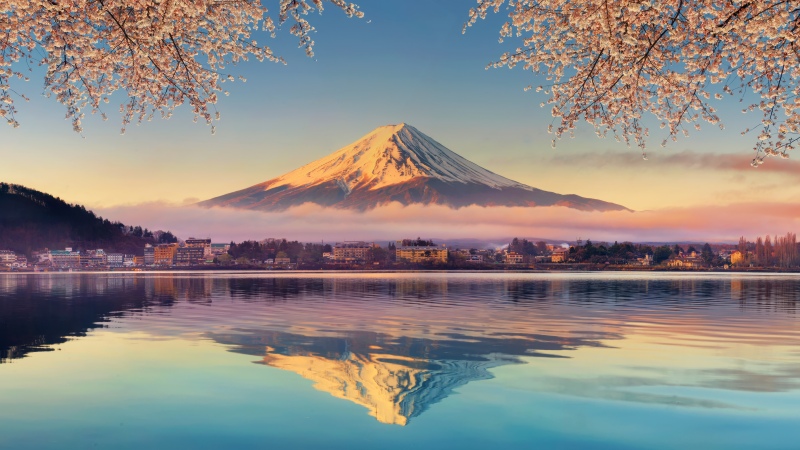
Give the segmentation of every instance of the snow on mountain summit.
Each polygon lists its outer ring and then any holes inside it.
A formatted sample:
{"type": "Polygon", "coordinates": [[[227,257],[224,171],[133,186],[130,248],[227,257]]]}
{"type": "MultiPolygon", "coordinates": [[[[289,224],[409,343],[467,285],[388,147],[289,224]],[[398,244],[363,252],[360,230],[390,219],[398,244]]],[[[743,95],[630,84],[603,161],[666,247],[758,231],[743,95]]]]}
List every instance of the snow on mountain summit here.
{"type": "Polygon", "coordinates": [[[371,190],[405,182],[418,177],[429,177],[448,182],[484,184],[493,188],[514,187],[527,189],[531,188],[493,173],[467,160],[408,124],[403,123],[379,127],[357,141],[327,156],[261,185],[266,190],[283,185],[293,186],[314,185],[334,180],[346,191],[360,186],[371,190]]]}
{"type": "Polygon", "coordinates": [[[286,174],[241,190],[222,195],[198,204],[209,207],[227,207],[268,211],[278,211],[307,203],[336,208],[366,210],[391,203],[437,205],[459,208],[472,205],[485,206],[519,206],[523,207],[560,206],[590,211],[625,210],[623,206],[594,199],[545,191],[510,180],[485,169],[453,152],[412,126],[402,123],[377,128],[359,140],[329,155],[286,174]]]}

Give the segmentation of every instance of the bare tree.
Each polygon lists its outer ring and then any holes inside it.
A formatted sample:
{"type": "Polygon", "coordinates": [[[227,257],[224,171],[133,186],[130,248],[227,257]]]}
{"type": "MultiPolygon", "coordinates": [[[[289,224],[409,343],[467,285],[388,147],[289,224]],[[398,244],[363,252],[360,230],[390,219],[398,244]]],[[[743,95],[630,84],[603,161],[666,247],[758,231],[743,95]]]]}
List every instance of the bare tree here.
{"type": "Polygon", "coordinates": [[[782,267],[788,267],[796,265],[798,263],[797,242],[795,233],[788,233],[782,237],[776,237],[775,242],[776,242],[775,249],[776,257],[778,264],[782,267]]]}

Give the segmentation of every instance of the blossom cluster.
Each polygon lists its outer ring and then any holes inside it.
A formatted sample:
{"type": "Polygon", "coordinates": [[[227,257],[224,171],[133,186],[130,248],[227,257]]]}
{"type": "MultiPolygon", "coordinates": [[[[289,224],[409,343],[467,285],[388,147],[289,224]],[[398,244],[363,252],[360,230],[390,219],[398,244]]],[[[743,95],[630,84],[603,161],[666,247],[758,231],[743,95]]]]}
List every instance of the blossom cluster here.
{"type": "Polygon", "coordinates": [[[28,80],[27,74],[37,65],[46,67],[44,94],[54,98],[66,107],[66,118],[71,120],[74,130],[80,133],[85,112],[105,114],[101,108],[118,90],[128,98],[118,107],[122,117],[122,133],[128,124],[150,119],[157,113],[167,118],[178,105],[189,104],[196,119],[211,125],[220,115],[212,109],[220,93],[227,94],[220,84],[236,78],[228,72],[232,66],[252,58],[262,61],[284,62],[268,46],[260,45],[253,36],[260,32],[274,36],[277,28],[287,22],[293,23],[289,31],[297,37],[308,55],[313,55],[313,40],[308,36],[314,29],[304,17],[315,11],[321,12],[326,4],[334,5],[350,17],[363,15],[355,5],[341,0],[279,0],[277,20],[273,20],[259,0],[4,0],[0,5],[0,88],[0,114],[10,125],[18,126],[15,98],[25,98],[11,85],[19,80],[28,80]]]}
{"type": "Polygon", "coordinates": [[[753,165],[758,166],[769,156],[787,157],[797,140],[800,123],[800,46],[800,1],[794,0],[478,0],[478,6],[472,9],[465,29],[491,12],[498,13],[505,7],[509,19],[500,29],[500,40],[515,38],[520,42],[515,50],[504,54],[491,66],[522,67],[546,78],[547,83],[536,89],[548,93],[555,127],[550,128],[557,138],[573,132],[577,122],[583,120],[593,125],[597,134],[602,137],[610,133],[618,139],[644,149],[650,131],[641,121],[645,112],[653,113],[667,133],[667,140],[689,134],[690,128],[699,129],[702,122],[723,127],[714,103],[728,96],[741,101],[743,113],[757,111],[761,120],[742,133],[757,132],[753,165]]]}

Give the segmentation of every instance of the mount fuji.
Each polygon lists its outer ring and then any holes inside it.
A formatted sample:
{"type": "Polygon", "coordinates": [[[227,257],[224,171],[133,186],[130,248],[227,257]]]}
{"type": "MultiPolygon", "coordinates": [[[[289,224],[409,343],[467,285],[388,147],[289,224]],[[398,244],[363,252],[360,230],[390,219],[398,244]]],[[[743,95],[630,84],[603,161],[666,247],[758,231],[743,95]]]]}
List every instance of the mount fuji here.
{"type": "Polygon", "coordinates": [[[216,206],[268,211],[281,210],[308,202],[329,207],[364,210],[392,202],[404,204],[434,204],[457,208],[473,205],[484,206],[561,206],[590,211],[627,210],[623,206],[599,200],[572,195],[563,195],[538,189],[503,177],[483,168],[448,149],[412,126],[403,124],[379,127],[352,144],[329,155],[284,175],[250,187],[201,202],[201,206],[212,207],[216,206]]]}

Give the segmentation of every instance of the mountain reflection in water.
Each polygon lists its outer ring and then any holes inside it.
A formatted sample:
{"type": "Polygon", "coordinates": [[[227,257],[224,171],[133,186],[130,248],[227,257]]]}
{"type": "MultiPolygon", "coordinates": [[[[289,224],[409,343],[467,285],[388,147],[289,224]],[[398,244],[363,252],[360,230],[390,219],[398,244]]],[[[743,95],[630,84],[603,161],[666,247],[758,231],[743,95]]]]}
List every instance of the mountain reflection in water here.
{"type": "MultiPolygon", "coordinates": [[[[800,281],[792,277],[712,276],[603,274],[532,274],[224,274],[0,274],[0,362],[9,362],[86,335],[103,326],[120,332],[141,331],[154,338],[183,337],[220,343],[232,352],[255,356],[255,362],[296,373],[313,382],[317,389],[365,407],[380,422],[404,425],[469,382],[493,378],[491,369],[552,358],[574,358],[587,348],[609,349],[608,356],[623,355],[643,339],[703,356],[739,346],[757,348],[800,345],[796,322],[800,281]]],[[[800,365],[796,359],[776,359],[737,367],[679,368],[667,378],[657,366],[636,368],[638,376],[606,375],[586,383],[586,373],[547,375],[547,363],[541,363],[542,373],[528,383],[545,391],[576,396],[703,407],[730,407],[727,403],[649,392],[634,392],[620,388],[662,386],[706,387],[755,392],[797,390],[800,365]]]]}
{"type": "Polygon", "coordinates": [[[564,350],[584,345],[601,345],[596,341],[579,338],[560,338],[556,336],[535,335],[500,338],[453,335],[441,335],[434,339],[422,339],[405,336],[398,337],[367,331],[349,332],[340,337],[311,336],[275,331],[238,331],[234,334],[209,334],[215,341],[232,347],[232,351],[263,357],[261,362],[270,366],[294,372],[314,382],[317,389],[366,407],[375,418],[384,423],[403,425],[426,410],[429,406],[452,394],[453,390],[471,381],[490,379],[492,376],[488,369],[507,364],[521,363],[517,356],[561,357],[539,351],[564,350]]]}

